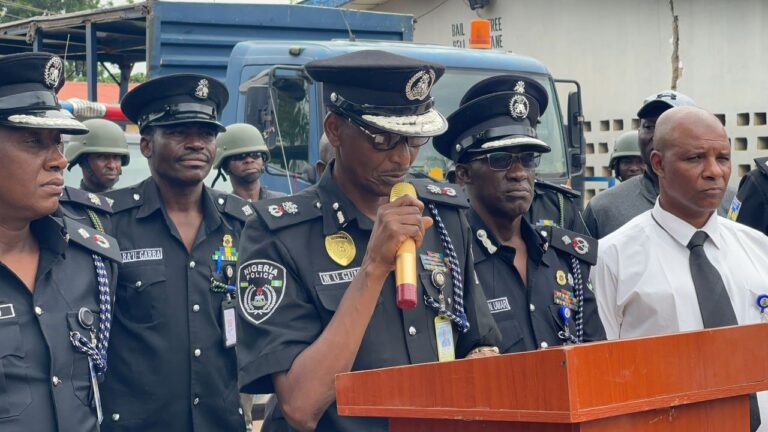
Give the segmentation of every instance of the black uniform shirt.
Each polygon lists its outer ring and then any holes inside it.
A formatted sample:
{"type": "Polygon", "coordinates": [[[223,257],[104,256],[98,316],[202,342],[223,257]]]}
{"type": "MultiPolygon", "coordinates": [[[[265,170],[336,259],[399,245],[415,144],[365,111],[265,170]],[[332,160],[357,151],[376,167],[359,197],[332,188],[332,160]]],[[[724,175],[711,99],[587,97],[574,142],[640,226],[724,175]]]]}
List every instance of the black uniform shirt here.
{"type": "MultiPolygon", "coordinates": [[[[244,250],[238,274],[238,298],[241,315],[238,348],[239,380],[242,390],[249,393],[268,393],[273,391],[271,374],[288,370],[296,357],[316,340],[331,319],[364,257],[374,223],[355,208],[336,185],[331,175],[332,164],[317,184],[295,196],[256,203],[257,216],[249,221],[243,233],[244,250]],[[339,241],[345,248],[330,246],[333,251],[350,250],[350,243],[355,243],[348,265],[337,264],[329,255],[327,238],[341,232],[348,234],[352,242],[339,241]]],[[[440,296],[431,279],[432,272],[423,265],[443,267],[443,249],[436,224],[426,232],[417,266],[419,278],[416,309],[402,310],[396,307],[394,273],[386,281],[352,367],[353,371],[438,361],[434,321],[437,314],[425,305],[423,298],[425,293],[436,299],[440,296]]],[[[497,346],[499,333],[487,308],[485,297],[474,275],[473,263],[469,256],[470,240],[468,227],[459,210],[466,205],[466,197],[443,184],[437,184],[441,194],[430,193],[426,187],[434,182],[419,180],[413,182],[422,201],[435,204],[453,242],[463,276],[465,309],[471,326],[467,334],[453,328],[457,359],[466,356],[470,350],[481,345],[497,346]]],[[[320,420],[317,431],[387,431],[386,419],[339,417],[333,403],[320,420]]],[[[445,273],[444,296],[452,297],[453,283],[449,273],[445,273]]]]}
{"type": "MultiPolygon", "coordinates": [[[[225,293],[211,291],[212,279],[227,284],[223,275],[216,272],[217,264],[213,257],[229,242],[230,254],[240,247],[239,235],[246,217],[253,213],[250,205],[239,198],[204,187],[202,199],[203,220],[189,254],[178,231],[166,212],[157,187],[151,178],[138,185],[108,193],[113,202],[113,224],[115,235],[121,242],[122,263],[117,288],[117,297],[109,356],[110,371],[102,387],[105,415],[102,431],[240,431],[246,428],[239,407],[234,348],[225,349],[223,340],[222,305],[225,293]]],[[[233,284],[236,262],[224,261],[233,267],[233,284]]]]}
{"type": "Polygon", "coordinates": [[[554,226],[582,234],[590,235],[581,216],[580,199],[580,194],[566,187],[543,181],[537,179],[534,188],[534,199],[526,216],[529,222],[537,226],[554,226]]]}
{"type": "MultiPolygon", "coordinates": [[[[539,227],[552,240],[549,244],[524,218],[521,224],[521,235],[527,247],[527,288],[514,265],[515,249],[499,243],[474,210],[469,210],[469,220],[475,240],[473,244],[476,271],[486,295],[489,307],[500,329],[503,339],[500,350],[505,353],[528,351],[563,344],[564,340],[557,335],[565,329],[559,312],[562,305],[576,306],[574,291],[575,278],[570,255],[563,250],[569,249],[577,256],[584,286],[584,341],[605,340],[605,332],[599,317],[594,294],[588,286],[590,263],[596,256],[596,243],[593,239],[553,227],[539,227]],[[567,235],[571,241],[578,238],[587,243],[587,251],[582,255],[578,254],[561,240],[567,235]]],[[[569,334],[577,335],[573,318],[569,322],[569,334]]]]}
{"type": "Polygon", "coordinates": [[[31,223],[31,232],[39,242],[40,252],[33,294],[15,274],[0,262],[0,430],[4,432],[58,431],[65,432],[85,432],[98,430],[87,356],[74,348],[69,333],[75,331],[83,335],[90,335],[90,329],[98,329],[98,288],[93,253],[99,255],[105,264],[111,291],[114,291],[116,262],[119,258],[119,249],[114,239],[67,217],[48,216],[31,223]],[[91,328],[83,327],[77,317],[81,308],[87,308],[97,319],[91,328]]]}
{"type": "Polygon", "coordinates": [[[754,160],[758,168],[752,170],[741,179],[737,196],[732,203],[727,216],[731,219],[740,222],[768,235],[768,158],[758,158],[754,160]]]}

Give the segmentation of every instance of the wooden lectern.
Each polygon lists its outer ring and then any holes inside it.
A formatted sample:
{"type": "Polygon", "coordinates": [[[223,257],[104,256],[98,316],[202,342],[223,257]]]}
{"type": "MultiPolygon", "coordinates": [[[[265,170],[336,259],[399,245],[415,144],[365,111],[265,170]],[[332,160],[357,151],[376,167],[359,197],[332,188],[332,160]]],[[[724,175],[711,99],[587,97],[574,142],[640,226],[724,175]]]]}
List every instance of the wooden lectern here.
{"type": "MultiPolygon", "coordinates": [[[[441,363],[433,363],[341,374],[336,377],[337,406],[340,415],[389,417],[392,432],[446,431],[548,431],[749,431],[748,394],[768,389],[768,323],[651,337],[561,347],[531,352],[441,363]]],[[[763,422],[768,421],[768,413],[762,413],[763,422]]]]}

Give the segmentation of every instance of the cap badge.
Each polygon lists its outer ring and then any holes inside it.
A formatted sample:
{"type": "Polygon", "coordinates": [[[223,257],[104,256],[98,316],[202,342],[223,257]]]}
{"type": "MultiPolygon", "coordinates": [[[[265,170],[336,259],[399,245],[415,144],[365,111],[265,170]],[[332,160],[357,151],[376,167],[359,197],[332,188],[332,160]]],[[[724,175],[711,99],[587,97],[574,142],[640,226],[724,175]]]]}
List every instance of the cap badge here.
{"type": "Polygon", "coordinates": [[[205,99],[208,97],[209,91],[209,84],[207,79],[201,79],[198,83],[194,95],[199,98],[201,99],[205,99]]]}
{"type": "Polygon", "coordinates": [[[514,88],[514,92],[519,93],[525,93],[525,82],[523,81],[518,81],[515,86],[514,88]]]}
{"type": "Polygon", "coordinates": [[[55,88],[59,83],[62,73],[63,64],[61,59],[57,56],[53,56],[47,63],[45,67],[44,74],[44,79],[47,86],[51,88],[55,88]]]}
{"type": "Polygon", "coordinates": [[[410,100],[424,100],[429,95],[431,88],[435,81],[435,72],[431,69],[428,71],[419,71],[411,77],[406,85],[405,93],[407,98],[410,100]]]}
{"type": "Polygon", "coordinates": [[[516,95],[511,98],[509,105],[510,113],[511,117],[517,119],[521,119],[527,117],[529,110],[529,105],[528,101],[524,96],[520,95],[516,95]]]}

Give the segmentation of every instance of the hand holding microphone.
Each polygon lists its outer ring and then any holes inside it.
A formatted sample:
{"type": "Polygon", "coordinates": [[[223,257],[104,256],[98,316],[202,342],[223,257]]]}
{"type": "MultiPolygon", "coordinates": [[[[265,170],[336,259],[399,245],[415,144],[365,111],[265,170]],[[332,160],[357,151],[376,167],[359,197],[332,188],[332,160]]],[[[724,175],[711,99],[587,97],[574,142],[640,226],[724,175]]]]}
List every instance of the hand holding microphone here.
{"type": "MultiPolygon", "coordinates": [[[[397,252],[396,259],[396,302],[398,307],[402,309],[411,309],[416,307],[417,301],[417,282],[416,259],[416,245],[413,238],[407,238],[400,246],[397,252]]],[[[405,195],[416,198],[415,188],[411,184],[402,182],[397,184],[392,188],[390,196],[390,203],[405,195]]]]}

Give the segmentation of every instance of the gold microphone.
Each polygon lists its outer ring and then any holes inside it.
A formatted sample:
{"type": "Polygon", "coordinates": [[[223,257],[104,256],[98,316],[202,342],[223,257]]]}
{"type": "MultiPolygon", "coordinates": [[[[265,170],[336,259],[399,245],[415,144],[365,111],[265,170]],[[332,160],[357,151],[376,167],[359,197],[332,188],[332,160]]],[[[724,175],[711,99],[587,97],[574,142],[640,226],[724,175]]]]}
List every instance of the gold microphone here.
{"type": "MultiPolygon", "coordinates": [[[[396,261],[396,302],[398,307],[402,309],[412,309],[416,307],[417,301],[417,282],[416,259],[416,251],[414,239],[410,238],[402,243],[397,252],[396,261]]],[[[390,202],[394,201],[400,197],[406,195],[416,198],[416,192],[414,186],[409,183],[402,182],[394,185],[391,191],[390,198],[390,202]]]]}

